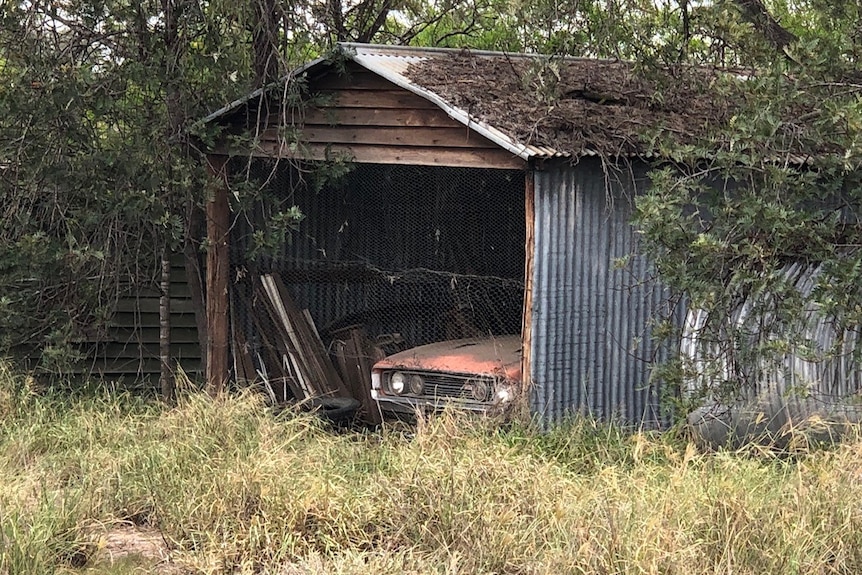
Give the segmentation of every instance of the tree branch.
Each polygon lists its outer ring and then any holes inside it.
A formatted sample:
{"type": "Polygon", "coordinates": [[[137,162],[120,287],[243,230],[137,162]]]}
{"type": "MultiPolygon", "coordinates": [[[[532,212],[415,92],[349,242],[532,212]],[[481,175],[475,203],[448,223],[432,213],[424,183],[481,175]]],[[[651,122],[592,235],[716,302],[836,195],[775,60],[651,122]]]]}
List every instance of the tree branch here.
{"type": "Polygon", "coordinates": [[[796,36],[785,28],[781,26],[778,22],[769,12],[761,0],[732,0],[740,10],[744,18],[753,24],[755,28],[776,50],[786,53],[786,48],[792,43],[798,40],[796,36]]]}

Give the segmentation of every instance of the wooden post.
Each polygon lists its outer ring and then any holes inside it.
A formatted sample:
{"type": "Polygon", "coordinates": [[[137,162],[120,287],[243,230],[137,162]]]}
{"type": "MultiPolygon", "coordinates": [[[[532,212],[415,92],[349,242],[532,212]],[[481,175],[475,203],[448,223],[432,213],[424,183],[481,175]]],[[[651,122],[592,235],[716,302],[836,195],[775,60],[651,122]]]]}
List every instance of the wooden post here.
{"type": "Polygon", "coordinates": [[[203,243],[202,232],[206,213],[194,201],[190,200],[187,205],[185,238],[183,248],[184,266],[197,328],[201,360],[201,373],[205,378],[208,373],[206,367],[207,353],[207,313],[205,301],[205,280],[200,252],[200,247],[203,243]]]}
{"type": "Polygon", "coordinates": [[[171,327],[170,290],[171,270],[170,251],[166,244],[162,249],[159,309],[159,346],[160,368],[160,386],[162,398],[165,402],[170,402],[173,397],[174,380],[171,365],[171,327]]]}
{"type": "Polygon", "coordinates": [[[229,374],[228,351],[228,298],[229,264],[228,234],[229,228],[229,210],[227,176],[227,156],[207,156],[208,172],[215,178],[215,184],[206,205],[207,239],[206,298],[207,332],[206,384],[209,395],[216,396],[223,392],[229,374]]]}
{"type": "Polygon", "coordinates": [[[535,179],[533,169],[527,169],[525,179],[525,268],[521,339],[522,346],[521,369],[524,397],[526,402],[526,394],[532,384],[531,373],[532,325],[533,282],[535,247],[535,179]]]}

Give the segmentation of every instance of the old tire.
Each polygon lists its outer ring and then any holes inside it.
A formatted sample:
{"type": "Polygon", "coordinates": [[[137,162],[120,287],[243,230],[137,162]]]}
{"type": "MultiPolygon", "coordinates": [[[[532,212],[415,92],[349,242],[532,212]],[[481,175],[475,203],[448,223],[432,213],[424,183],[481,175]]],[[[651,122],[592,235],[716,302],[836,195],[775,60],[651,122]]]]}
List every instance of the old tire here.
{"type": "Polygon", "coordinates": [[[360,407],[360,402],[353,398],[333,397],[322,397],[310,399],[302,403],[303,408],[314,413],[325,420],[337,423],[351,419],[360,407]]]}

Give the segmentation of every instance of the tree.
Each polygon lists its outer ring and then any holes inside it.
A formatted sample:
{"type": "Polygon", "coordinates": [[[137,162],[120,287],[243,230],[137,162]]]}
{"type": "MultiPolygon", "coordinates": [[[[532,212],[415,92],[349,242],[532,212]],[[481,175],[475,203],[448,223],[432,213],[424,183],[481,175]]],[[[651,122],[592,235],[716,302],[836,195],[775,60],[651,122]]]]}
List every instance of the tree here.
{"type": "Polygon", "coordinates": [[[252,54],[241,38],[255,35],[256,25],[250,14],[186,0],[148,2],[4,3],[2,13],[0,87],[0,167],[4,172],[0,187],[4,216],[0,237],[0,306],[0,349],[41,349],[42,366],[52,371],[76,356],[70,342],[99,332],[121,293],[158,281],[165,254],[186,242],[192,248],[195,207],[201,203],[206,175],[186,127],[217,103],[245,91],[251,83],[252,54]]]}
{"type": "MultiPolygon", "coordinates": [[[[698,327],[712,380],[710,392],[720,389],[727,402],[758,380],[762,369],[779,369],[787,352],[817,362],[848,352],[845,345],[862,324],[862,256],[859,217],[862,212],[862,84],[860,77],[859,5],[851,2],[828,3],[810,2],[792,7],[776,2],[771,13],[761,1],[737,0],[710,9],[727,11],[735,25],[714,28],[705,45],[721,42],[726,60],[744,68],[709,85],[717,101],[733,103],[704,141],[682,145],[669,138],[657,138],[671,163],[653,173],[653,189],[638,201],[638,224],[662,278],[690,297],[691,306],[705,311],[709,321],[698,327]],[[819,317],[835,336],[811,336],[812,317],[819,317]],[[812,285],[800,288],[800,268],[817,269],[812,285]]],[[[856,359],[862,350],[853,349],[856,359]]]]}

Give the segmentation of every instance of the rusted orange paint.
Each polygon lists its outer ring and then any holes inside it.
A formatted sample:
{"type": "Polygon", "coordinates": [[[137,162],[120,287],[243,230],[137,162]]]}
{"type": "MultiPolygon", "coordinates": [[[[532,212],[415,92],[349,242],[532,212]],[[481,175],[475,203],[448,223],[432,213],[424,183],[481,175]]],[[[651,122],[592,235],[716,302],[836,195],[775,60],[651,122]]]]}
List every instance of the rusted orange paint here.
{"type": "Polygon", "coordinates": [[[521,339],[519,335],[485,338],[473,338],[440,342],[410,349],[390,356],[376,363],[373,371],[394,370],[408,370],[499,377],[512,381],[521,381],[521,339]]]}

